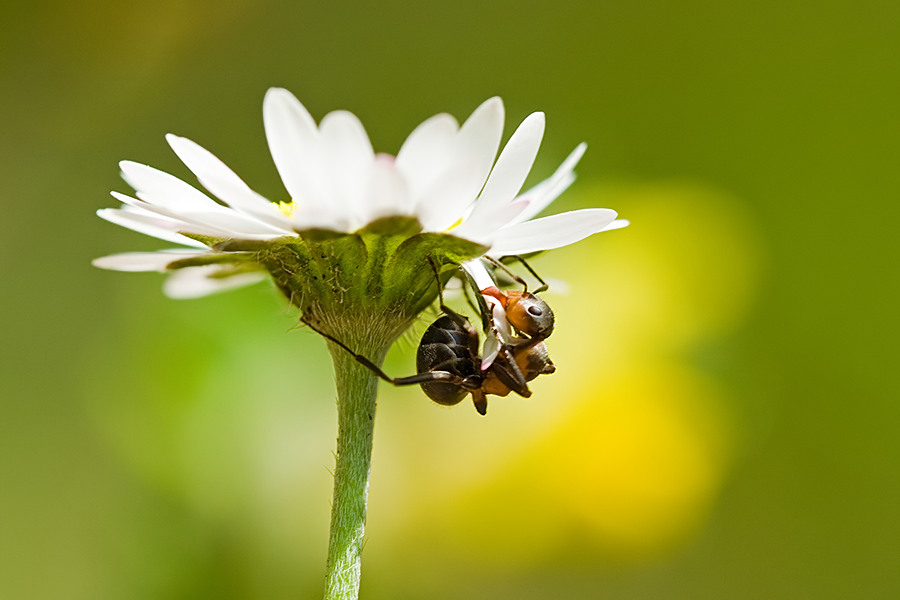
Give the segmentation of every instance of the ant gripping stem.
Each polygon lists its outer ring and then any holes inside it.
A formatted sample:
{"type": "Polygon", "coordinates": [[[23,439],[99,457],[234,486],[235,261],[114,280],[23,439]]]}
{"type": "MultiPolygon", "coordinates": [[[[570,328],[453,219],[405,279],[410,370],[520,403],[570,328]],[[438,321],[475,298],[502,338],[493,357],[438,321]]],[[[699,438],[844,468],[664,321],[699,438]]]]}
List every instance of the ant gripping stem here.
{"type": "Polygon", "coordinates": [[[301,321],[321,336],[336,344],[353,356],[355,360],[367,368],[382,380],[397,386],[418,384],[436,381],[443,381],[464,387],[466,383],[463,378],[456,376],[449,372],[437,371],[432,371],[401,378],[393,378],[389,376],[381,369],[364,356],[355,352],[340,340],[318,328],[305,318],[301,316],[301,321]]]}
{"type": "MultiPolygon", "coordinates": [[[[314,331],[328,340],[336,344],[353,356],[355,360],[367,368],[382,380],[397,386],[420,384],[432,382],[444,382],[458,386],[469,391],[477,390],[481,383],[443,370],[431,370],[406,377],[392,378],[367,358],[353,350],[340,340],[316,327],[313,323],[301,315],[300,320],[314,331]]],[[[448,318],[462,329],[469,332],[476,341],[476,354],[477,352],[477,336],[466,318],[454,311],[444,304],[439,272],[430,254],[427,258],[437,282],[440,308],[448,318]]]]}
{"type": "MultiPolygon", "coordinates": [[[[429,262],[438,284],[439,303],[443,314],[429,326],[423,335],[417,351],[416,365],[418,373],[409,377],[391,378],[366,357],[355,352],[340,340],[322,331],[301,315],[301,320],[318,333],[352,355],[354,359],[381,379],[395,385],[419,384],[426,395],[436,403],[449,406],[457,404],[470,393],[478,414],[485,415],[487,408],[487,395],[505,396],[512,392],[526,398],[532,395],[526,383],[542,374],[554,373],[555,369],[541,341],[550,333],[548,328],[538,328],[531,338],[524,338],[508,343],[501,340],[491,310],[482,294],[476,292],[479,302],[479,311],[485,324],[485,334],[496,336],[499,346],[493,361],[485,367],[479,352],[479,336],[466,317],[452,310],[444,304],[438,268],[429,256],[429,262]]],[[[524,292],[510,292],[511,296],[533,296],[524,292]]],[[[546,314],[553,318],[548,306],[546,314]]],[[[516,304],[522,305],[520,297],[516,304]]]]}

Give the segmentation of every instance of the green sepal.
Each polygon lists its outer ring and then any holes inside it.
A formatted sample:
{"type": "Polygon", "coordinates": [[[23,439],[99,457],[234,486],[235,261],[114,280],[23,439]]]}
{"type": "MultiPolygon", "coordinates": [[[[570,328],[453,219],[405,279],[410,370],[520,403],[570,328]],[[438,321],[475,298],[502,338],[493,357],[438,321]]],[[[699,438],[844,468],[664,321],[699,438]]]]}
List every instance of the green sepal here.
{"type": "Polygon", "coordinates": [[[375,235],[388,236],[409,237],[422,232],[422,227],[418,220],[414,217],[404,216],[391,216],[380,218],[368,224],[357,232],[362,235],[375,235]]]}
{"type": "MultiPolygon", "coordinates": [[[[487,250],[485,246],[447,234],[439,233],[420,233],[404,240],[394,251],[385,267],[384,276],[385,280],[393,283],[391,289],[397,303],[409,306],[415,315],[432,303],[437,295],[437,287],[428,262],[429,256],[441,271],[444,265],[461,263],[481,255],[487,250]]],[[[452,276],[452,273],[440,276],[442,285],[452,276]]]]}
{"type": "Polygon", "coordinates": [[[285,236],[277,238],[264,240],[238,239],[231,239],[221,240],[211,247],[213,250],[221,252],[252,252],[257,253],[276,246],[293,243],[296,238],[293,236],[285,236]]]}
{"type": "Polygon", "coordinates": [[[440,266],[449,263],[460,263],[482,255],[488,248],[477,243],[447,234],[439,233],[421,233],[405,239],[397,248],[390,260],[386,277],[404,278],[410,270],[419,269],[429,255],[440,266]]]}
{"type": "Polygon", "coordinates": [[[211,236],[204,235],[181,231],[180,234],[186,237],[204,244],[209,247],[212,247],[221,242],[226,238],[219,238],[211,236]]]}
{"type": "Polygon", "coordinates": [[[168,264],[166,270],[175,270],[183,268],[219,264],[251,263],[255,265],[255,269],[263,268],[256,263],[256,254],[247,252],[215,252],[204,254],[199,256],[176,260],[168,264]]]}
{"type": "Polygon", "coordinates": [[[313,243],[338,239],[352,234],[329,229],[317,228],[310,229],[298,230],[297,233],[301,238],[308,242],[313,243]]]}
{"type": "MultiPolygon", "coordinates": [[[[205,238],[198,240],[210,245],[214,252],[198,257],[179,260],[170,264],[170,269],[217,264],[223,265],[222,276],[258,269],[267,269],[277,286],[302,313],[304,318],[336,333],[341,323],[356,323],[362,334],[367,326],[383,326],[388,335],[399,335],[419,313],[436,300],[439,289],[429,259],[438,267],[441,286],[454,275],[456,265],[481,255],[487,250],[486,246],[445,233],[424,233],[417,219],[405,215],[377,219],[353,234],[321,229],[309,229],[290,235],[268,240],[218,239],[205,238]]],[[[353,332],[340,332],[342,339],[353,332]]]]}
{"type": "Polygon", "coordinates": [[[241,263],[235,263],[228,265],[217,271],[207,276],[209,279],[224,279],[235,275],[260,271],[264,270],[258,263],[252,262],[245,262],[241,263]]]}

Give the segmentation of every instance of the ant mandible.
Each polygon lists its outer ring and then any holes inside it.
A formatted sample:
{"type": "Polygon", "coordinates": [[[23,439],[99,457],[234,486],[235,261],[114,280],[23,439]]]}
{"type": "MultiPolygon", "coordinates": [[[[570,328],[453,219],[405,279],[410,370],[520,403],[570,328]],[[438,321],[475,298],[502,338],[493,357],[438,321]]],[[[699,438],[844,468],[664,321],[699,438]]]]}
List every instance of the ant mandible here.
{"type": "MultiPolygon", "coordinates": [[[[438,271],[433,259],[427,258],[438,282],[439,306],[443,314],[426,329],[417,350],[417,375],[392,378],[364,356],[355,352],[341,341],[319,329],[301,316],[301,320],[312,329],[348,352],[360,363],[384,381],[398,386],[419,384],[429,398],[438,404],[450,406],[458,404],[467,394],[471,394],[477,412],[485,416],[487,409],[487,395],[505,396],[512,392],[526,398],[532,395],[526,383],[541,375],[556,372],[544,342],[553,330],[554,316],[547,303],[527,290],[526,284],[497,261],[492,261],[525,287],[523,291],[501,292],[495,285],[480,290],[477,296],[485,331],[497,337],[499,344],[496,357],[485,368],[479,352],[479,336],[466,317],[445,306],[438,271]],[[507,320],[520,335],[503,340],[495,322],[493,308],[488,306],[483,296],[494,298],[506,312],[507,320]]],[[[518,258],[542,284],[537,292],[547,289],[546,285],[523,260],[518,258]]]]}

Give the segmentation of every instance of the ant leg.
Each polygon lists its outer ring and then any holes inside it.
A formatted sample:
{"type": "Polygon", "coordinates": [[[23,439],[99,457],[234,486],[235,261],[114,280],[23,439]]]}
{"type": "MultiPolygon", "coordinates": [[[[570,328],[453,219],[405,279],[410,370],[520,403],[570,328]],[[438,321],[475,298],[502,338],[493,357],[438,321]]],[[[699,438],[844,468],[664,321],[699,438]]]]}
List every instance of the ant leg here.
{"type": "Polygon", "coordinates": [[[383,371],[368,359],[360,354],[356,353],[341,341],[329,334],[319,329],[303,316],[299,319],[314,331],[323,337],[339,346],[353,356],[355,360],[370,370],[381,379],[390,383],[394,383],[394,379],[385,374],[383,371]]]}
{"type": "Polygon", "coordinates": [[[469,379],[451,373],[447,371],[433,370],[406,377],[389,379],[390,383],[397,386],[420,384],[432,382],[443,382],[459,386],[467,390],[472,390],[476,384],[469,379]]]}
{"type": "Polygon", "coordinates": [[[510,350],[510,346],[506,345],[501,348],[497,360],[491,365],[491,369],[500,381],[510,389],[519,395],[526,398],[531,397],[531,392],[528,387],[526,380],[514,358],[510,350]]]}
{"type": "Polygon", "coordinates": [[[462,288],[464,297],[470,309],[476,312],[480,312],[480,308],[476,305],[476,301],[473,300],[469,286],[463,284],[462,288]]]}
{"type": "Polygon", "coordinates": [[[468,331],[473,332],[469,320],[444,304],[443,295],[443,285],[442,287],[438,269],[432,257],[428,254],[427,259],[435,276],[438,285],[439,303],[441,311],[452,319],[456,323],[468,331]]]}
{"type": "Polygon", "coordinates": [[[486,415],[487,409],[487,400],[486,395],[482,392],[478,390],[473,390],[472,393],[473,402],[476,410],[482,416],[486,415]]]}
{"type": "MultiPolygon", "coordinates": [[[[459,265],[457,265],[457,269],[462,273],[463,283],[463,292],[469,305],[481,315],[482,329],[486,334],[493,328],[493,322],[491,309],[485,300],[475,280],[470,273],[459,265]],[[470,293],[475,297],[475,303],[473,303],[470,293]]],[[[440,306],[441,310],[450,317],[458,324],[470,331],[473,331],[467,319],[446,306],[443,302],[442,294],[439,292],[440,306]]],[[[428,256],[428,260],[439,283],[439,291],[440,289],[440,282],[436,266],[431,256],[428,256]]],[[[525,282],[519,279],[522,285],[527,288],[525,282]]],[[[509,273],[514,277],[516,275],[509,273]]]]}
{"type": "Polygon", "coordinates": [[[464,289],[468,300],[468,292],[471,291],[475,297],[477,304],[477,310],[481,317],[482,321],[482,330],[488,332],[492,326],[492,315],[491,310],[488,306],[477,284],[471,274],[463,268],[462,270],[465,281],[464,289]]]}
{"type": "Polygon", "coordinates": [[[443,296],[443,287],[438,268],[431,255],[427,255],[427,259],[436,280],[439,298],[439,305],[442,311],[447,314],[457,314],[453,310],[448,308],[444,303],[443,296]]]}
{"type": "Polygon", "coordinates": [[[355,352],[338,339],[319,329],[302,316],[301,321],[321,336],[336,344],[349,353],[358,362],[367,368],[382,380],[397,386],[412,385],[436,381],[451,383],[467,389],[472,388],[472,383],[464,378],[446,371],[428,371],[407,377],[393,378],[389,376],[367,358],[355,352]]]}

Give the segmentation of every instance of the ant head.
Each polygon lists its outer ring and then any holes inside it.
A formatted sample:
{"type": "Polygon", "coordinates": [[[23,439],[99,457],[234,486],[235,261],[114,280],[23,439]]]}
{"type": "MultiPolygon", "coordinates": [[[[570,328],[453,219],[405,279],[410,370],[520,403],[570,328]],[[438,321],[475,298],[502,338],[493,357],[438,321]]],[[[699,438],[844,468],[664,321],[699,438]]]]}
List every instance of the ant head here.
{"type": "Polygon", "coordinates": [[[552,310],[544,300],[533,294],[528,292],[508,291],[507,296],[506,315],[510,323],[518,330],[532,338],[545,339],[550,336],[554,328],[555,320],[552,310]]]}

